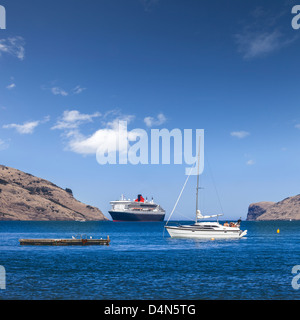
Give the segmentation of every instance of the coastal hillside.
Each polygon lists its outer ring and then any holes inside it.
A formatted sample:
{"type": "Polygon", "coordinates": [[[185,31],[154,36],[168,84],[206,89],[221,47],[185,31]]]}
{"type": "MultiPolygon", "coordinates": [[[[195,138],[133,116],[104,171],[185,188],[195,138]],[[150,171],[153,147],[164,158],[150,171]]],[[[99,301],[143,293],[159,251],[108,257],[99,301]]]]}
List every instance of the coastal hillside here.
{"type": "Polygon", "coordinates": [[[273,202],[262,202],[250,204],[248,211],[247,220],[250,221],[256,220],[260,221],[265,220],[300,220],[300,195],[296,195],[285,199],[277,203],[273,202]]]}
{"type": "Polygon", "coordinates": [[[63,189],[48,181],[34,176],[30,174],[6,166],[0,165],[0,220],[16,220],[39,221],[45,221],[56,220],[60,221],[69,220],[91,221],[108,220],[99,209],[82,203],[74,198],[71,189],[63,189]]]}

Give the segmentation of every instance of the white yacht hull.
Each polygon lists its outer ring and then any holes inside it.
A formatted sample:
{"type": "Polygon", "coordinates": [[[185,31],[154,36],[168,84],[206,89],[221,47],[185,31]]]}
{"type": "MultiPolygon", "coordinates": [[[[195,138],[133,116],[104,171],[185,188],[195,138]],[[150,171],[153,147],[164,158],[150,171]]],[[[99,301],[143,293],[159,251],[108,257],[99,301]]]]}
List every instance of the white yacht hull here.
{"type": "Polygon", "coordinates": [[[179,227],[167,226],[166,228],[169,234],[172,238],[182,238],[205,239],[225,239],[234,238],[236,239],[241,238],[247,234],[247,230],[243,231],[238,229],[239,228],[231,228],[232,230],[226,228],[226,230],[198,230],[193,228],[179,227]]]}

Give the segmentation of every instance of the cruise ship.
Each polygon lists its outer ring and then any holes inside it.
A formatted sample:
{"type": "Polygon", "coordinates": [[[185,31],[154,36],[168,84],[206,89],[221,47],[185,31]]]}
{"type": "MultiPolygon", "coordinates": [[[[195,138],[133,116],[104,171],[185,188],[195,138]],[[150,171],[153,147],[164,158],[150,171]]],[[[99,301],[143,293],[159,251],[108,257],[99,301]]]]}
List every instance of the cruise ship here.
{"type": "Polygon", "coordinates": [[[114,221],[163,221],[165,216],[165,210],[158,204],[154,203],[153,199],[150,201],[144,199],[140,193],[137,198],[138,199],[133,200],[127,199],[122,195],[120,200],[112,201],[110,203],[112,207],[110,211],[108,211],[114,221]]]}

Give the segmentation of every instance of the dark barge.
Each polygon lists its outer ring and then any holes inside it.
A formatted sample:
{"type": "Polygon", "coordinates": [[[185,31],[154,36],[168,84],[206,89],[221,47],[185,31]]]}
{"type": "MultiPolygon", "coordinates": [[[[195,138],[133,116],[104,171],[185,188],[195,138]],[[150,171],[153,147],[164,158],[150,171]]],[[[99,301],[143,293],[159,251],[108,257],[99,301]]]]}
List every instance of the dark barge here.
{"type": "Polygon", "coordinates": [[[82,238],[76,239],[78,238],[66,239],[19,239],[20,245],[32,245],[53,246],[66,246],[79,245],[83,246],[90,245],[109,245],[110,241],[110,239],[108,235],[106,239],[92,239],[82,238]]]}

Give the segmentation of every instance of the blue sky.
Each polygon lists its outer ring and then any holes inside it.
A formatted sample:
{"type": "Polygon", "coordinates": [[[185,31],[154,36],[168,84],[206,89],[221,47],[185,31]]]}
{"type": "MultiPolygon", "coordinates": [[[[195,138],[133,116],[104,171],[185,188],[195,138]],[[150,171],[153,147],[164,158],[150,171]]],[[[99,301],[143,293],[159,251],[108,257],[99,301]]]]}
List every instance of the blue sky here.
{"type": "MultiPolygon", "coordinates": [[[[28,172],[51,181],[64,188],[71,188],[77,199],[100,208],[108,218],[109,201],[116,199],[123,193],[131,199],[140,193],[156,200],[170,213],[185,180],[185,165],[98,165],[95,153],[73,147],[76,142],[87,139],[100,130],[108,130],[117,119],[130,119],[128,129],[141,128],[147,130],[154,129],[205,129],[205,169],[201,179],[205,188],[201,195],[201,209],[207,214],[224,212],[225,218],[245,218],[249,203],[261,201],[279,201],[286,197],[299,194],[300,126],[299,89],[300,49],[300,31],[291,28],[291,10],[296,1],[264,1],[202,0],[88,0],[38,1],[0,0],[7,13],[7,29],[0,32],[0,163],[28,172]]],[[[195,202],[195,177],[191,177],[173,219],[194,218],[195,202]]]]}

